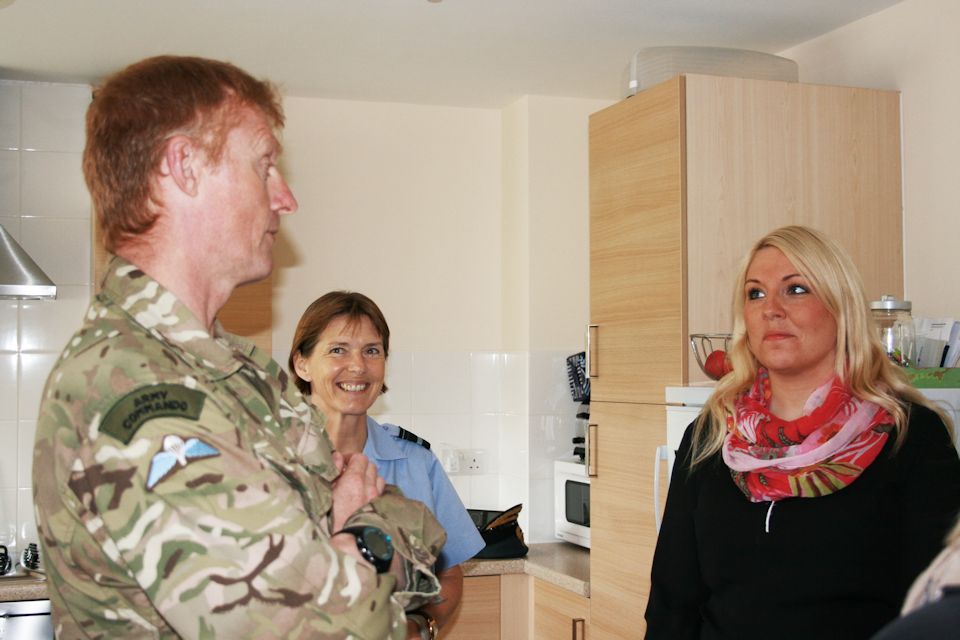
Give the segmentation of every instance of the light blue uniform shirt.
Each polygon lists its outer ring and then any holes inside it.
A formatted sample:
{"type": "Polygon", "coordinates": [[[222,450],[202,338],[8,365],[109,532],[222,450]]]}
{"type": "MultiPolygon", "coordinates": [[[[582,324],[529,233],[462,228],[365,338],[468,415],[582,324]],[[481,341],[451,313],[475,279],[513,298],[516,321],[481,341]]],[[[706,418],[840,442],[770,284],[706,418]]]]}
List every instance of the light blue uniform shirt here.
{"type": "Polygon", "coordinates": [[[398,427],[389,424],[381,425],[367,416],[367,440],[362,453],[376,463],[380,475],[389,483],[399,487],[407,497],[424,503],[432,512],[447,533],[446,542],[438,559],[438,571],[455,566],[472,557],[485,546],[483,540],[436,456],[433,452],[413,442],[401,439],[398,434],[398,427]]]}

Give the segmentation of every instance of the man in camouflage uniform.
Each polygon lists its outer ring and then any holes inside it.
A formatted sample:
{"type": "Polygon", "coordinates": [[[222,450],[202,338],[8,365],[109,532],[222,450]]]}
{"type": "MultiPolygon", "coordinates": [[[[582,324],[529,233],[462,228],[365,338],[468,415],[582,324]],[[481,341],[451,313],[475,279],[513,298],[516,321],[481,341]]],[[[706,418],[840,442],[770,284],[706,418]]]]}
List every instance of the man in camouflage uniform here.
{"type": "Polygon", "coordinates": [[[431,567],[445,536],[427,508],[386,487],[362,454],[347,459],[333,452],[319,417],[268,355],[222,330],[215,317],[236,285],[267,276],[272,268],[271,250],[281,215],[293,213],[298,205],[276,166],[279,147],[273,133],[284,120],[274,89],[229,64],[194,58],[161,57],[145,60],[116,74],[97,90],[88,114],[84,170],[107,249],[113,253],[100,291],[49,377],[41,405],[34,458],[34,495],[56,631],[60,638],[407,638],[404,610],[428,603],[439,591],[431,567]],[[394,553],[371,558],[358,537],[341,529],[369,525],[391,536],[394,553]]]}

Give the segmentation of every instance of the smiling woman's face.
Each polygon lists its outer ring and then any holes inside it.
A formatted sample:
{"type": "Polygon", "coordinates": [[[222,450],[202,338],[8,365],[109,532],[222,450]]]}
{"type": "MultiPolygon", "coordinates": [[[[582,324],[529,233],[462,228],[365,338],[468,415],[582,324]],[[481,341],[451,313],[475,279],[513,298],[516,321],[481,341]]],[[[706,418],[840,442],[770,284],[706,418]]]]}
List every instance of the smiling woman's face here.
{"type": "Polygon", "coordinates": [[[809,377],[813,384],[821,384],[834,374],[837,336],[837,321],[812,289],[809,283],[779,249],[767,247],[756,252],[747,271],[743,316],[750,349],[759,362],[769,370],[771,377],[809,377]]]}
{"type": "Polygon", "coordinates": [[[381,337],[368,317],[364,316],[358,321],[351,321],[350,316],[341,315],[333,318],[320,335],[312,352],[309,357],[295,356],[296,373],[311,386],[311,402],[328,417],[348,415],[364,415],[380,394],[383,386],[386,360],[381,337]]]}

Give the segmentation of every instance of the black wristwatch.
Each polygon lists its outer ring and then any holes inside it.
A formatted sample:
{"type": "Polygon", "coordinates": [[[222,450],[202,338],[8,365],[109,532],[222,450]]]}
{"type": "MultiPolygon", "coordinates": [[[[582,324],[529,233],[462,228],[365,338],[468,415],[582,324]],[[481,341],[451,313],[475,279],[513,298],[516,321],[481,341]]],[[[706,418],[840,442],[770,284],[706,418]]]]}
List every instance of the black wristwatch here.
{"type": "Polygon", "coordinates": [[[349,533],[355,536],[358,549],[363,557],[372,564],[378,573],[386,573],[389,569],[393,558],[394,550],[390,536],[378,528],[371,526],[352,526],[343,528],[339,533],[349,533]]]}

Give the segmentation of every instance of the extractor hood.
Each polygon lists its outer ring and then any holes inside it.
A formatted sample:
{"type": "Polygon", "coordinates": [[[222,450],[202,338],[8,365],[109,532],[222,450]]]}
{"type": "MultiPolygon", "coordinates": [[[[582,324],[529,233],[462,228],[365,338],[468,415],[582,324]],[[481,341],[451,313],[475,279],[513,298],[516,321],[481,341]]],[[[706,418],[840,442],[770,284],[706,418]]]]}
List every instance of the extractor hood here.
{"type": "Polygon", "coordinates": [[[0,224],[0,299],[56,299],[56,287],[51,280],[4,228],[0,224]]]}

